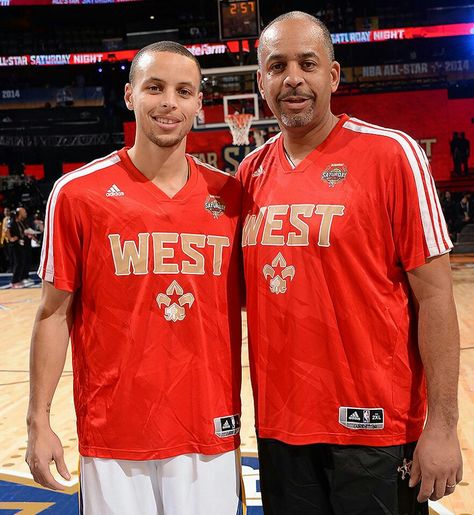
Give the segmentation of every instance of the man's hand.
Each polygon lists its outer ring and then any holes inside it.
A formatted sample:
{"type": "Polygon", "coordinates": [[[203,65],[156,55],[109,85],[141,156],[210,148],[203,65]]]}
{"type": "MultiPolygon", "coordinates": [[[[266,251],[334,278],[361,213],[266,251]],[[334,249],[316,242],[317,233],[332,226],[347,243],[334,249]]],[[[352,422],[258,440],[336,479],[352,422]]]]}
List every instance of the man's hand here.
{"type": "Polygon", "coordinates": [[[63,449],[60,441],[57,435],[49,427],[39,430],[30,430],[25,459],[36,482],[45,487],[55,490],[63,490],[66,488],[55,480],[50,470],[50,465],[54,460],[58,473],[66,480],[70,480],[71,478],[65,462],[63,449]]]}
{"type": "Polygon", "coordinates": [[[415,450],[411,473],[410,486],[414,486],[422,481],[417,501],[437,500],[453,492],[456,485],[462,478],[462,459],[456,431],[458,419],[458,405],[457,400],[460,346],[458,325],[453,293],[449,256],[445,254],[430,259],[423,265],[408,272],[407,274],[418,310],[418,344],[425,372],[427,386],[428,414],[426,424],[415,450]]]}
{"type": "Polygon", "coordinates": [[[411,470],[410,487],[414,487],[421,481],[421,486],[417,499],[420,503],[429,500],[435,501],[454,492],[455,487],[462,479],[462,460],[459,442],[455,428],[449,431],[425,428],[420,437],[414,453],[413,464],[411,470]]]}

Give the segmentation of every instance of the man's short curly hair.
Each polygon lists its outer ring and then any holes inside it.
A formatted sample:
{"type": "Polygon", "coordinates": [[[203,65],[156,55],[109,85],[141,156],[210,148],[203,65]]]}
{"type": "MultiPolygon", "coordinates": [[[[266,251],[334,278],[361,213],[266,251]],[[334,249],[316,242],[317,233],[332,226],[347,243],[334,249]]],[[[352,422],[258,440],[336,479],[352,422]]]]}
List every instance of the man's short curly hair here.
{"type": "Polygon", "coordinates": [[[147,54],[151,53],[168,52],[185,56],[194,61],[199,72],[200,80],[202,77],[200,63],[194,55],[181,44],[171,41],[162,41],[153,43],[139,50],[132,61],[129,73],[129,82],[133,85],[136,73],[136,70],[142,57],[147,54]]]}

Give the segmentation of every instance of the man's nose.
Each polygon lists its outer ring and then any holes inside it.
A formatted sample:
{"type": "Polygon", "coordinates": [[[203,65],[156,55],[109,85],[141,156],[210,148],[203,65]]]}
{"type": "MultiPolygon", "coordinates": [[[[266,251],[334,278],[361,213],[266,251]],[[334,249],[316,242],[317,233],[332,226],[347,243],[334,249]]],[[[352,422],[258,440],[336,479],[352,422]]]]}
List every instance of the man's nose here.
{"type": "Polygon", "coordinates": [[[300,67],[295,63],[289,63],[286,70],[286,76],[284,82],[285,85],[292,88],[296,88],[301,85],[304,81],[301,71],[300,67]]]}

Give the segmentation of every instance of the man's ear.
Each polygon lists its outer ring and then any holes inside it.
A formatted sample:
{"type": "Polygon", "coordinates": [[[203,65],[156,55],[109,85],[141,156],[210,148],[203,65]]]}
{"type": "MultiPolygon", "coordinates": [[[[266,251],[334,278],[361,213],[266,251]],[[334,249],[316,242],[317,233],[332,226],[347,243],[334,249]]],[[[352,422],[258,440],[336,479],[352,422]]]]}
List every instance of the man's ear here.
{"type": "Polygon", "coordinates": [[[126,83],[124,93],[124,99],[127,109],[133,111],[133,97],[132,92],[133,94],[133,88],[131,84],[130,83],[126,83]]]}
{"type": "Polygon", "coordinates": [[[262,75],[260,70],[261,69],[257,70],[257,82],[260,93],[263,99],[265,98],[262,83],[262,75]]]}

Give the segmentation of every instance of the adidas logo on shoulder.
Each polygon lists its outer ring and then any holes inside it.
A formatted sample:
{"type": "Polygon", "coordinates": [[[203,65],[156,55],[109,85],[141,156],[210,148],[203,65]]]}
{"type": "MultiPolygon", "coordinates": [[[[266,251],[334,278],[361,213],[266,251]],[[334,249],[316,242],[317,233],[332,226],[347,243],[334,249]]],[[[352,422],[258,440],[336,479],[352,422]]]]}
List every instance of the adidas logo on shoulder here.
{"type": "Polygon", "coordinates": [[[361,420],[357,412],[354,411],[348,418],[350,420],[359,421],[361,420]]]}
{"type": "Polygon", "coordinates": [[[252,174],[251,173],[252,177],[257,177],[265,173],[265,171],[262,165],[260,165],[257,170],[255,170],[252,174]]]}
{"type": "Polygon", "coordinates": [[[113,197],[124,196],[124,192],[121,191],[116,184],[114,184],[107,190],[106,195],[106,197],[113,197]]]}

